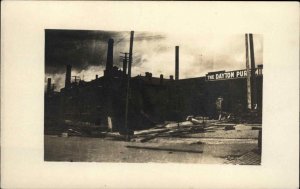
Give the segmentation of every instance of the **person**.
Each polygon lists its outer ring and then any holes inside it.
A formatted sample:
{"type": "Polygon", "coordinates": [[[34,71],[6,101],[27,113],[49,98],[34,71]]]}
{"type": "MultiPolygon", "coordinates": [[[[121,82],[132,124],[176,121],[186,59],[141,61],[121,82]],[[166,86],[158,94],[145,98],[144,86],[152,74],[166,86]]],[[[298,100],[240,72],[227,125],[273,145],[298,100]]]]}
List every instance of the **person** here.
{"type": "Polygon", "coordinates": [[[219,96],[216,101],[216,108],[218,115],[218,120],[221,120],[222,114],[222,107],[223,97],[221,96],[219,96]]]}

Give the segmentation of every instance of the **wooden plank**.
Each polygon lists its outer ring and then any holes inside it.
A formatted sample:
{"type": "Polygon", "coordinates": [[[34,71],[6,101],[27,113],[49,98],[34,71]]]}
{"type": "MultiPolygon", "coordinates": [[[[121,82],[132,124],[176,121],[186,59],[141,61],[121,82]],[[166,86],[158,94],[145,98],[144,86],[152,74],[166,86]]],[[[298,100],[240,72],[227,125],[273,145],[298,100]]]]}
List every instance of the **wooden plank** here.
{"type": "Polygon", "coordinates": [[[150,150],[161,151],[177,152],[193,153],[203,153],[203,151],[196,150],[192,150],[178,149],[167,148],[155,147],[151,147],[135,146],[126,146],[127,148],[136,149],[150,150]]]}
{"type": "Polygon", "coordinates": [[[152,134],[164,132],[171,130],[169,129],[164,128],[160,129],[152,129],[139,131],[135,131],[135,135],[143,135],[152,134]]]}

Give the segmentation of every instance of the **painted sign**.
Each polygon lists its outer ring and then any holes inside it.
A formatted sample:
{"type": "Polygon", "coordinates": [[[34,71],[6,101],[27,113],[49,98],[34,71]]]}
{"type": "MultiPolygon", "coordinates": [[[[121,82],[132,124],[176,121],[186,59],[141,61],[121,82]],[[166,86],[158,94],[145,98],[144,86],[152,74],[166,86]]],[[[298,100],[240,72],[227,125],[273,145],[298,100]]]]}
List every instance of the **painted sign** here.
{"type": "Polygon", "coordinates": [[[206,75],[206,80],[208,81],[221,80],[230,79],[243,78],[247,77],[247,70],[237,70],[235,71],[231,71],[227,72],[223,71],[219,72],[211,72],[207,74],[206,75]]]}

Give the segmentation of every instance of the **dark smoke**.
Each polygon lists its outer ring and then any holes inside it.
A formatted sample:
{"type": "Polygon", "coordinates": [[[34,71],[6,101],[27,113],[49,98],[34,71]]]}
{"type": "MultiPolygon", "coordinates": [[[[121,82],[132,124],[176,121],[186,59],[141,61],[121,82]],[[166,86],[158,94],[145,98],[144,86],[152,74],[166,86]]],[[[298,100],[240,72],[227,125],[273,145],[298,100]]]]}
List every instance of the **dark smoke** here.
{"type": "MultiPolygon", "coordinates": [[[[180,45],[179,58],[179,67],[180,71],[179,75],[180,79],[204,76],[207,72],[223,70],[231,71],[229,70],[245,69],[245,44],[244,34],[236,35],[215,35],[211,34],[201,35],[193,35],[170,33],[135,32],[133,48],[133,53],[132,74],[133,76],[147,72],[152,72],[154,77],[159,77],[160,73],[166,76],[174,75],[175,57],[175,46],[180,45]]],[[[96,74],[102,76],[105,68],[107,51],[107,42],[109,38],[114,38],[114,65],[122,68],[121,57],[120,52],[128,52],[129,46],[130,31],[102,31],[80,30],[54,30],[45,30],[45,75],[52,78],[57,90],[60,90],[64,85],[64,80],[66,67],[67,63],[72,65],[72,75],[76,75],[87,81],[94,79],[96,74]]],[[[263,56],[263,39],[261,35],[254,35],[254,45],[256,64],[262,64],[263,56]]]]}

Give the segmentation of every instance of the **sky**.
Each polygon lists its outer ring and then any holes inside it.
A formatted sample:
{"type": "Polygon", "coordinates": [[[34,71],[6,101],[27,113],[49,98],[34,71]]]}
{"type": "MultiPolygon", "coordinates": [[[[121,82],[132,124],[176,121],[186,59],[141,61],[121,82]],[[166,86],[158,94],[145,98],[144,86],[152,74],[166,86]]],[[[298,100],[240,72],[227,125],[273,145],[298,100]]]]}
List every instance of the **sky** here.
{"type": "MultiPolygon", "coordinates": [[[[162,74],[167,78],[171,75],[175,75],[175,46],[179,46],[179,79],[198,77],[204,76],[208,72],[224,70],[228,71],[241,69],[245,69],[245,34],[220,35],[214,34],[176,34],[176,32],[164,33],[139,31],[135,31],[134,36],[133,53],[132,76],[140,75],[145,75],[145,72],[151,72],[154,78],[162,74]]],[[[77,76],[86,81],[94,80],[96,74],[102,76],[105,68],[107,49],[107,42],[109,38],[114,39],[114,65],[122,69],[121,52],[129,52],[130,31],[68,30],[50,30],[45,30],[45,85],[48,77],[50,77],[55,85],[55,90],[58,91],[64,87],[66,66],[68,64],[72,64],[72,76],[77,76]]],[[[255,34],[253,35],[255,58],[256,65],[263,64],[263,36],[255,34]]]]}

